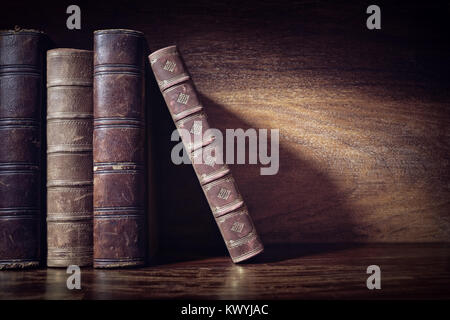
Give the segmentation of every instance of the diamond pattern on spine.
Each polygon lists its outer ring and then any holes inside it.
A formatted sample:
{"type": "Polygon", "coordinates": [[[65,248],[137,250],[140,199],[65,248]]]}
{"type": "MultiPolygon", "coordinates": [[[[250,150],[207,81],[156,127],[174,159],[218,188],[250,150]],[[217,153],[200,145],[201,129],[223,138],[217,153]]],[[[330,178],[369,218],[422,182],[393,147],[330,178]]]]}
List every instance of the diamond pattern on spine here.
{"type": "Polygon", "coordinates": [[[217,197],[222,199],[227,200],[231,193],[231,191],[227,189],[223,188],[221,188],[217,196],[217,197]]]}
{"type": "Polygon", "coordinates": [[[163,68],[165,70],[171,72],[173,72],[176,66],[176,63],[170,60],[167,60],[163,68]]]}
{"type": "Polygon", "coordinates": [[[189,99],[189,95],[182,93],[180,93],[177,99],[177,102],[183,104],[185,104],[186,105],[189,99]]]}

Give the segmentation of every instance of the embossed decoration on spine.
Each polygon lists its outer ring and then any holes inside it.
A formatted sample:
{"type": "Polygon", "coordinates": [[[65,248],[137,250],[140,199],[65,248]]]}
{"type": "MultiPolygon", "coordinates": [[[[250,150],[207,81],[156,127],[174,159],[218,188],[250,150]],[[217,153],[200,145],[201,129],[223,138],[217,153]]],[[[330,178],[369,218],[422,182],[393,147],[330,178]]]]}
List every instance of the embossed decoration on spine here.
{"type": "Polygon", "coordinates": [[[263,245],[256,232],[254,225],[228,166],[214,162],[214,156],[202,161],[202,153],[210,154],[214,138],[210,135],[205,135],[209,126],[207,118],[190,77],[175,45],[154,52],[148,57],[154,74],[176,127],[180,129],[187,129],[190,135],[189,139],[181,134],[185,148],[190,154],[190,158],[193,166],[231,257],[234,263],[246,260],[262,252],[263,245]],[[202,136],[201,140],[196,138],[202,136]]]}
{"type": "Polygon", "coordinates": [[[101,268],[138,266],[145,264],[145,213],[146,193],[144,142],[144,58],[143,53],[144,39],[143,34],[137,31],[120,29],[95,31],[94,36],[94,123],[93,146],[94,168],[94,267],[101,268]]]}
{"type": "Polygon", "coordinates": [[[30,30],[0,31],[0,269],[34,267],[40,265],[41,255],[41,234],[40,230],[41,222],[41,190],[40,186],[41,174],[41,140],[42,136],[41,127],[43,58],[45,35],[38,31],[30,30]]]}
{"type": "Polygon", "coordinates": [[[93,51],[70,49],[55,49],[47,52],[47,183],[47,240],[48,246],[47,265],[51,267],[65,267],[69,265],[87,266],[92,265],[93,247],[92,238],[93,200],[92,154],[93,109],[92,100],[93,70],[93,51]]]}

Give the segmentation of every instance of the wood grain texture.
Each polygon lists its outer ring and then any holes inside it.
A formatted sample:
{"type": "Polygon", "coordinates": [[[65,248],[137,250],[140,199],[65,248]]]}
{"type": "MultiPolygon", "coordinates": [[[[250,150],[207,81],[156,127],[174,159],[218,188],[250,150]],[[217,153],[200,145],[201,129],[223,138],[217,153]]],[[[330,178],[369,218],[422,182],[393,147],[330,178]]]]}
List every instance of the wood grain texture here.
{"type": "MultiPolygon", "coordinates": [[[[267,249],[268,255],[257,263],[235,265],[225,257],[200,257],[196,260],[188,260],[181,262],[162,261],[157,265],[140,269],[104,270],[82,269],[81,278],[81,290],[68,290],[66,286],[67,275],[65,270],[55,269],[4,272],[0,273],[0,299],[210,299],[418,299],[450,299],[450,249],[449,245],[430,244],[422,245],[414,244],[400,245],[368,244],[364,246],[325,245],[315,245],[272,247],[267,249]],[[381,267],[381,290],[368,290],[366,286],[367,277],[366,268],[373,263],[381,267]]],[[[176,254],[178,261],[180,254],[176,254]]]]}
{"type": "MultiPolygon", "coordinates": [[[[209,1],[149,3],[109,1],[81,4],[83,20],[80,32],[65,29],[65,3],[50,7],[31,2],[29,12],[21,11],[22,3],[8,2],[0,20],[4,27],[19,24],[44,29],[58,46],[92,48],[92,31],[105,28],[129,28],[144,31],[151,51],[177,43],[200,94],[212,124],[219,128],[280,128],[280,170],[276,176],[259,176],[259,165],[233,166],[233,173],[264,243],[331,242],[448,242],[450,238],[450,172],[449,168],[450,130],[450,83],[448,3],[379,2],[382,12],[382,30],[370,31],[365,27],[367,2],[287,1],[228,1],[223,4],[213,4],[209,1]]],[[[170,161],[170,135],[174,127],[156,86],[150,76],[147,90],[152,98],[148,100],[154,141],[154,155],[157,159],[158,217],[162,249],[199,247],[224,248],[193,170],[188,166],[175,166],[170,161]]]]}

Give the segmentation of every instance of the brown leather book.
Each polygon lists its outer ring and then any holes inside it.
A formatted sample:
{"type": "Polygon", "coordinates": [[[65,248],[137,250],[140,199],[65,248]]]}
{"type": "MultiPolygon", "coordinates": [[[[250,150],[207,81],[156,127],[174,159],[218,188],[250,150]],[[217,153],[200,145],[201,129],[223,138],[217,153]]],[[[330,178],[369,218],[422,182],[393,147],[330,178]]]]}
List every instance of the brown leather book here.
{"type": "Polygon", "coordinates": [[[66,267],[70,265],[87,266],[92,264],[93,248],[92,236],[93,204],[92,151],[93,117],[92,89],[93,83],[93,51],[70,49],[54,49],[47,52],[47,245],[48,249],[47,258],[47,266],[52,267],[66,267]]]}
{"type": "Polygon", "coordinates": [[[0,269],[33,267],[39,265],[41,259],[40,240],[41,174],[41,112],[43,92],[43,57],[45,42],[45,35],[38,31],[28,30],[0,31],[0,269]]]}
{"type": "Polygon", "coordinates": [[[178,129],[184,128],[189,131],[190,138],[181,135],[185,149],[189,152],[193,166],[221,233],[233,262],[237,263],[248,259],[262,252],[264,247],[257,234],[253,223],[228,166],[224,164],[215,163],[212,158],[208,161],[203,161],[197,157],[202,157],[203,152],[213,153],[207,149],[212,147],[213,137],[205,137],[205,132],[209,127],[207,118],[187,70],[175,45],[158,50],[149,55],[149,60],[159,87],[162,93],[175,124],[178,129]],[[205,138],[200,141],[199,136],[205,138]]]}
{"type": "Polygon", "coordinates": [[[101,268],[135,266],[143,265],[145,261],[145,228],[146,186],[144,144],[144,52],[144,38],[142,32],[120,29],[95,31],[94,36],[94,123],[93,146],[94,168],[94,267],[101,268]]]}

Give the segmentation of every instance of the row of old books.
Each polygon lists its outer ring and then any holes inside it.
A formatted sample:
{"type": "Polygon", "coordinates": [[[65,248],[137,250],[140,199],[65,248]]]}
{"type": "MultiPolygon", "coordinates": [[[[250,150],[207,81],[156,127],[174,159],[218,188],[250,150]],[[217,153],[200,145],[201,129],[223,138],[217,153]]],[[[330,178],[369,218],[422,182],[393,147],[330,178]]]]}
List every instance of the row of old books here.
{"type": "MultiPolygon", "coordinates": [[[[145,117],[145,69],[144,56],[145,38],[142,32],[120,29],[95,31],[93,51],[66,48],[46,50],[44,33],[32,30],[0,31],[0,269],[20,268],[39,266],[46,256],[47,267],[65,267],[69,265],[88,266],[103,268],[146,265],[147,207],[145,117]]],[[[214,162],[191,161],[233,262],[243,261],[262,252],[263,248],[247,210],[227,165],[214,162]]],[[[171,46],[156,51],[148,57],[151,68],[177,128],[187,129],[191,137],[182,136],[185,148],[193,160],[209,147],[214,139],[197,139],[210,127],[195,88],[176,47],[171,46]]]]}

